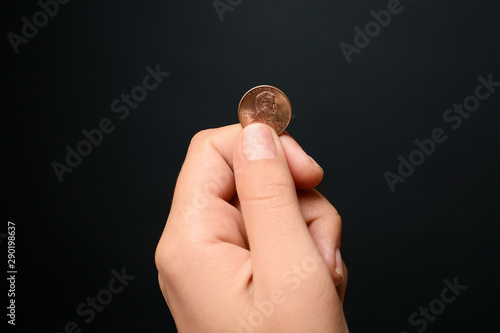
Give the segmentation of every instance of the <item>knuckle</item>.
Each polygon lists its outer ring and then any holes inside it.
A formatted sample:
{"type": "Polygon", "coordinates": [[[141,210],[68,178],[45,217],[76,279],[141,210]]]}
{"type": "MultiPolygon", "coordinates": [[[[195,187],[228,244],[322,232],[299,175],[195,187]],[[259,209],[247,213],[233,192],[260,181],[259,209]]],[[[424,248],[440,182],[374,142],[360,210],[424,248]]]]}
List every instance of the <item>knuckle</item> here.
{"type": "Polygon", "coordinates": [[[335,207],[330,203],[328,203],[328,213],[335,221],[337,223],[341,225],[342,224],[342,220],[340,215],[335,207]]]}
{"type": "Polygon", "coordinates": [[[325,203],[323,207],[323,214],[333,221],[335,223],[339,225],[343,224],[342,223],[342,220],[340,215],[336,208],[322,195],[318,192],[316,192],[320,197],[320,198],[319,202],[323,202],[325,203]]]}
{"type": "Polygon", "coordinates": [[[290,194],[295,193],[295,189],[291,187],[288,183],[284,182],[274,181],[274,182],[263,184],[257,187],[250,193],[245,196],[244,200],[249,201],[257,201],[264,208],[274,209],[288,206],[293,204],[293,200],[294,196],[290,194]]]}
{"type": "MultiPolygon", "coordinates": [[[[202,236],[200,236],[204,229],[197,227],[186,229],[182,227],[170,225],[168,220],[167,225],[155,251],[155,262],[158,272],[166,283],[178,281],[182,278],[191,265],[196,263],[203,252],[202,246],[203,246],[202,236]]],[[[204,225],[202,222],[200,225],[204,225]]]]}
{"type": "Polygon", "coordinates": [[[318,217],[318,221],[324,226],[325,230],[329,230],[330,232],[334,232],[334,234],[339,234],[342,230],[342,222],[341,218],[336,209],[332,205],[328,203],[328,204],[324,206],[322,211],[318,217]]]}
{"type": "Polygon", "coordinates": [[[154,258],[156,267],[159,272],[162,272],[164,267],[167,265],[164,265],[164,253],[162,245],[161,247],[162,242],[160,241],[156,248],[154,258]]]}
{"type": "Polygon", "coordinates": [[[213,133],[213,129],[205,129],[196,133],[192,138],[190,143],[190,147],[195,146],[197,146],[205,142],[209,141],[213,133]]]}
{"type": "Polygon", "coordinates": [[[169,233],[165,233],[159,243],[156,249],[155,256],[155,262],[157,269],[162,276],[167,277],[167,279],[171,278],[173,273],[178,270],[176,262],[179,260],[179,250],[176,245],[176,243],[169,233]]]}
{"type": "Polygon", "coordinates": [[[168,262],[169,252],[168,247],[166,243],[162,236],[162,238],[158,244],[155,253],[155,263],[158,271],[162,273],[169,267],[168,262]]]}
{"type": "Polygon", "coordinates": [[[213,143],[212,141],[214,134],[215,129],[205,129],[196,133],[191,139],[190,144],[188,148],[187,155],[194,155],[199,156],[211,151],[213,148],[213,143]]]}

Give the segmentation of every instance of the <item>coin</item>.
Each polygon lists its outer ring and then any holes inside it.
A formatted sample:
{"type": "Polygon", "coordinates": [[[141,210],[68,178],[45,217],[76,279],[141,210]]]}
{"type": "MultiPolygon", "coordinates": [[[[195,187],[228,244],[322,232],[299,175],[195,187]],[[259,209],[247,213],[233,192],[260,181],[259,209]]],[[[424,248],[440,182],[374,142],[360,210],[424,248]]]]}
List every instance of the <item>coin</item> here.
{"type": "Polygon", "coordinates": [[[280,90],[272,86],[266,85],[262,85],[250,89],[242,98],[239,104],[238,111],[238,115],[240,123],[244,127],[252,123],[263,123],[268,125],[274,129],[278,135],[284,131],[290,122],[292,112],[289,100],[285,94],[280,90]]]}

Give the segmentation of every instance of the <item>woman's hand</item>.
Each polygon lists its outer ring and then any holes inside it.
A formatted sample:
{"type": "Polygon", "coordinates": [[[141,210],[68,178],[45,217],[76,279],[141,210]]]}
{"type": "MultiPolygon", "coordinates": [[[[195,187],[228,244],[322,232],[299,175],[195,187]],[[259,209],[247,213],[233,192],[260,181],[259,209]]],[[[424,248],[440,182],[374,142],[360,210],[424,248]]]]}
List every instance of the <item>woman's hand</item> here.
{"type": "Polygon", "coordinates": [[[340,255],[341,219],[334,207],[314,188],[323,178],[323,171],[287,133],[278,136],[269,126],[261,124],[253,124],[242,129],[240,124],[200,132],[193,138],[177,182],[170,213],[156,252],[160,286],[177,326],[179,332],[195,333],[228,332],[287,332],[348,332],[342,308],[342,302],[347,281],[347,271],[340,255]]]}

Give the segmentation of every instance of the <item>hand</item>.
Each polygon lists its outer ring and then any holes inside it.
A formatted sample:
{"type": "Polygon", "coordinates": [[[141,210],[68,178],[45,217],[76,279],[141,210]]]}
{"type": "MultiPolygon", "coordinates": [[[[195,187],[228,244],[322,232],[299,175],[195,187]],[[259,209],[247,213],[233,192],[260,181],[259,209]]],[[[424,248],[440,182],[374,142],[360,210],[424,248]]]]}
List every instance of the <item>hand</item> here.
{"type": "Polygon", "coordinates": [[[340,255],[341,219],[334,207],[314,188],[323,178],[323,171],[287,133],[279,137],[268,125],[252,124],[243,129],[239,124],[200,132],[192,140],[176,185],[171,210],[156,252],[156,263],[159,273],[159,284],[177,326],[179,332],[237,333],[280,332],[348,332],[342,308],[342,303],[347,281],[347,271],[340,255]]]}

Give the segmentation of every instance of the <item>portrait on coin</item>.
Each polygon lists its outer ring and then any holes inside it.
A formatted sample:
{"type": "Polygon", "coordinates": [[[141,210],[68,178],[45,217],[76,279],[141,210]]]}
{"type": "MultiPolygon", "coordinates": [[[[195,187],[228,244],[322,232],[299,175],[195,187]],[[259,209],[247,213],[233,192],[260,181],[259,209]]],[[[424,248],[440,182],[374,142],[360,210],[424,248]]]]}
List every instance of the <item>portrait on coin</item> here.
{"type": "Polygon", "coordinates": [[[256,113],[251,122],[252,123],[258,122],[259,123],[264,123],[268,125],[273,127],[273,119],[277,111],[277,107],[275,101],[276,96],[272,92],[265,91],[256,96],[255,102],[255,107],[256,113]]]}

